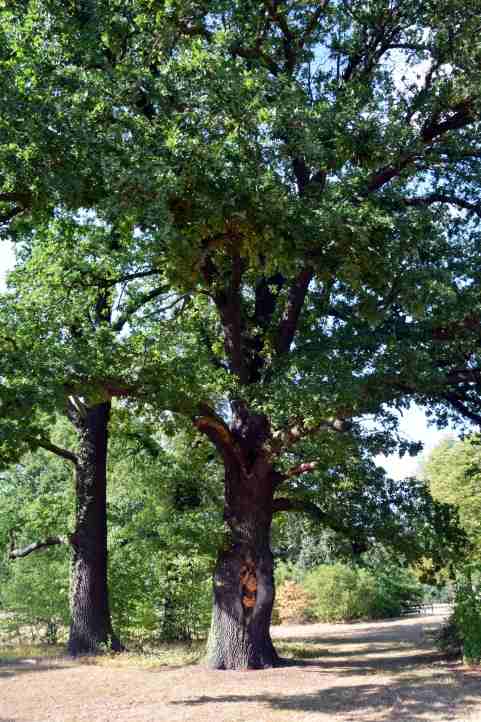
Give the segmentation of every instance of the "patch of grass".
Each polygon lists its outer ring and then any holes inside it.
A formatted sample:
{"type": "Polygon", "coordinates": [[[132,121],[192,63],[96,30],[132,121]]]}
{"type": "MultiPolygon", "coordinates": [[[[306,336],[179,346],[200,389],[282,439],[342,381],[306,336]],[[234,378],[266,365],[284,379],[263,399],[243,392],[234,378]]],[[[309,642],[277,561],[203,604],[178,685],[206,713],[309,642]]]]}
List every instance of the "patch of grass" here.
{"type": "Polygon", "coordinates": [[[317,659],[325,656],[329,653],[325,646],[320,643],[314,642],[305,642],[301,643],[297,642],[291,642],[277,641],[276,648],[281,657],[292,659],[317,659]]]}
{"type": "Polygon", "coordinates": [[[192,643],[166,643],[140,649],[132,649],[122,653],[113,653],[107,652],[96,655],[89,655],[81,656],[73,660],[67,656],[65,645],[27,644],[18,643],[3,647],[0,654],[0,664],[21,664],[25,659],[38,661],[45,660],[50,661],[61,658],[65,661],[69,660],[85,665],[93,665],[113,667],[133,667],[147,669],[155,668],[161,666],[182,666],[200,663],[205,653],[205,641],[196,641],[192,643]]]}
{"type": "Polygon", "coordinates": [[[0,664],[11,664],[16,662],[20,662],[25,659],[53,659],[65,656],[65,647],[62,645],[38,644],[25,644],[19,643],[2,647],[0,655],[0,664]]]}
{"type": "Polygon", "coordinates": [[[205,655],[205,641],[196,641],[191,643],[179,642],[165,643],[140,649],[130,649],[121,653],[108,653],[97,655],[79,657],[78,661],[83,664],[91,664],[112,667],[133,667],[145,669],[151,669],[161,666],[173,666],[171,667],[190,665],[199,663],[205,655]]]}

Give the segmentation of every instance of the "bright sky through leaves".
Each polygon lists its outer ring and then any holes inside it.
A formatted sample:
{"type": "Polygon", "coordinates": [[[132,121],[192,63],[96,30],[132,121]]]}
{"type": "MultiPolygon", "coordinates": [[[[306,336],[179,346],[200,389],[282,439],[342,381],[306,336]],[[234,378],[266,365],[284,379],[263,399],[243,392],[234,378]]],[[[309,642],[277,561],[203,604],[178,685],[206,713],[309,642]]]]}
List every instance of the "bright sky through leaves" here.
{"type": "Polygon", "coordinates": [[[14,257],[12,245],[8,242],[0,242],[0,290],[4,290],[5,286],[5,281],[6,275],[9,269],[13,267],[14,261],[14,257]]]}

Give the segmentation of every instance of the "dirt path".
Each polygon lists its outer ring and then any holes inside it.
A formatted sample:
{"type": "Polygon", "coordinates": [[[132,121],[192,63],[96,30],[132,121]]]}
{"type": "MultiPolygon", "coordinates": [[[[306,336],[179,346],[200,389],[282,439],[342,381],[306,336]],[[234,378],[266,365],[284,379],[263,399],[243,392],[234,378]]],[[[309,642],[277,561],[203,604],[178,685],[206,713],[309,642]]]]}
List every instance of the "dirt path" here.
{"type": "Polygon", "coordinates": [[[440,625],[441,616],[430,616],[376,623],[348,625],[315,625],[274,628],[273,634],[283,654],[302,655],[303,659],[292,660],[287,666],[273,670],[237,672],[213,672],[198,666],[143,669],[75,663],[64,660],[27,660],[0,666],[0,722],[246,722],[425,722],[430,721],[481,722],[481,671],[465,671],[460,664],[442,661],[425,634],[440,625]]]}

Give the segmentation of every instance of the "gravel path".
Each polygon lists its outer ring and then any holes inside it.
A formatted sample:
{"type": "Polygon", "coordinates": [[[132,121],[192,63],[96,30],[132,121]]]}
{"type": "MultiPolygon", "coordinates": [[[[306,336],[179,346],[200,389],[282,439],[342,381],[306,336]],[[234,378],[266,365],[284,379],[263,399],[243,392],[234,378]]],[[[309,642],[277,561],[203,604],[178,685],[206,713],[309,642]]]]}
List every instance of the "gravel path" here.
{"type": "Polygon", "coordinates": [[[425,634],[439,627],[441,616],[425,616],[385,622],[345,625],[308,625],[273,628],[273,634],[285,654],[302,653],[304,657],[275,670],[236,672],[214,672],[199,666],[165,667],[148,670],[114,665],[104,666],[59,660],[22,660],[17,663],[0,666],[0,722],[178,722],[182,721],[209,722],[425,722],[432,721],[481,722],[481,670],[464,670],[461,664],[443,661],[425,634]]]}

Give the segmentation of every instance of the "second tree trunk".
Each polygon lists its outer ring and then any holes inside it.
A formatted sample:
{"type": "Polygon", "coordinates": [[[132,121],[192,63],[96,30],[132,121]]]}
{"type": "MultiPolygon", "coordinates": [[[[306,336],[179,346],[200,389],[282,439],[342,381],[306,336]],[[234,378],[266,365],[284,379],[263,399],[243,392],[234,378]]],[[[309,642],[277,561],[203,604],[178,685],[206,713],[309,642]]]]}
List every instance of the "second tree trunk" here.
{"type": "Polygon", "coordinates": [[[71,538],[73,553],[71,589],[71,625],[68,646],[70,654],[75,655],[96,652],[105,647],[118,650],[122,647],[113,633],[109,605],[107,579],[107,542],[106,475],[110,404],[106,402],[87,408],[80,413],[72,412],[70,416],[79,436],[78,461],[76,471],[76,522],[75,531],[71,538]]]}

